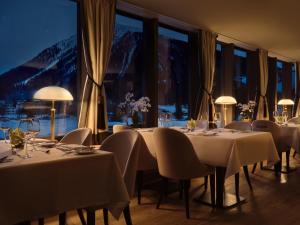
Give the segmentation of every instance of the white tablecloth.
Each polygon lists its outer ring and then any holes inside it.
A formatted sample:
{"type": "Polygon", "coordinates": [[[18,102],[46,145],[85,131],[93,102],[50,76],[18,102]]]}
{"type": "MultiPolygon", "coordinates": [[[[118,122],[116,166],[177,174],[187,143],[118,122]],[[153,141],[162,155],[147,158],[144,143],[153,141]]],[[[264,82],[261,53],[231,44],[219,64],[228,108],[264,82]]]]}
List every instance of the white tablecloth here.
{"type": "MultiPolygon", "coordinates": [[[[226,178],[238,172],[241,166],[247,165],[266,160],[271,165],[277,162],[279,158],[273,139],[270,133],[260,132],[255,132],[247,133],[237,132],[233,133],[224,131],[219,133],[215,136],[204,136],[200,132],[198,136],[196,133],[186,133],[194,147],[196,153],[201,162],[214,166],[226,167],[226,178]]],[[[148,130],[138,130],[143,137],[150,151],[155,157],[155,144],[153,138],[153,132],[148,130]]]]}
{"type": "MultiPolygon", "coordinates": [[[[118,219],[123,209],[129,204],[129,197],[117,163],[113,154],[107,152],[99,151],[95,154],[85,155],[66,154],[58,149],[51,149],[49,154],[37,151],[32,153],[33,157],[29,159],[25,159],[15,156],[13,162],[0,163],[0,191],[1,195],[0,206],[0,225],[11,225],[22,221],[57,215],[62,212],[74,209],[97,205],[102,205],[110,210],[113,215],[118,219]]],[[[0,144],[0,148],[5,148],[4,144],[0,144]]]]}

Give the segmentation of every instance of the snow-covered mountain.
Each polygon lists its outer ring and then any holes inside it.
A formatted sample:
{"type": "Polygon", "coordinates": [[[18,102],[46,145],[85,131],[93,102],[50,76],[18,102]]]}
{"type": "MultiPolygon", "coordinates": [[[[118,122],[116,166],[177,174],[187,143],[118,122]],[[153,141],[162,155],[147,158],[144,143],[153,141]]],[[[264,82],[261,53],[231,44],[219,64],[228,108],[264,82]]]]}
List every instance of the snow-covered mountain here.
{"type": "Polygon", "coordinates": [[[64,86],[74,94],[75,94],[76,82],[77,48],[77,37],[74,35],[67,39],[61,41],[41,51],[38,55],[24,63],[0,75],[0,100],[11,101],[17,102],[23,100],[28,100],[32,99],[32,96],[35,91],[45,86],[52,85],[64,86]]]}

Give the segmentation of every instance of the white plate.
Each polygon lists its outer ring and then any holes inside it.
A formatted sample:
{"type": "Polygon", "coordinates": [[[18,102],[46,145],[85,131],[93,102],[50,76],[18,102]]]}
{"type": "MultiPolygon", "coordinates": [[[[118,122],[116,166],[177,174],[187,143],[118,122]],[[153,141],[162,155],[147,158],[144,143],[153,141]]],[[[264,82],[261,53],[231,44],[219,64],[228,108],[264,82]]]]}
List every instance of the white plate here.
{"type": "Polygon", "coordinates": [[[38,146],[47,148],[51,148],[55,146],[56,144],[56,142],[41,142],[43,143],[38,143],[38,146]]]}
{"type": "Polygon", "coordinates": [[[215,132],[207,132],[202,134],[204,135],[202,136],[215,136],[219,133],[215,132]]]}
{"type": "Polygon", "coordinates": [[[92,148],[86,149],[87,148],[83,149],[79,149],[75,150],[75,153],[79,155],[85,155],[92,154],[96,153],[96,150],[92,148]]]}

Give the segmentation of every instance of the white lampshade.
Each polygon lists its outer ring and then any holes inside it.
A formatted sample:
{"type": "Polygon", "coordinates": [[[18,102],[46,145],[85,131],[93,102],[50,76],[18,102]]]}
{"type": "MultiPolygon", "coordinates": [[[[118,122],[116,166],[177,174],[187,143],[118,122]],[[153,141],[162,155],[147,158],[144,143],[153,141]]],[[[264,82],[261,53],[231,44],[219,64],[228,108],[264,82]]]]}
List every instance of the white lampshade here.
{"type": "Polygon", "coordinates": [[[215,102],[215,104],[229,105],[236,104],[237,102],[235,98],[231,96],[220,96],[222,97],[218,97],[215,102]]]}
{"type": "Polygon", "coordinates": [[[290,99],[282,99],[276,104],[281,105],[294,105],[294,101],[290,99]]]}
{"type": "Polygon", "coordinates": [[[39,89],[34,95],[33,98],[38,100],[51,101],[71,101],[73,100],[73,96],[72,95],[69,91],[64,88],[56,86],[50,86],[39,89]]]}

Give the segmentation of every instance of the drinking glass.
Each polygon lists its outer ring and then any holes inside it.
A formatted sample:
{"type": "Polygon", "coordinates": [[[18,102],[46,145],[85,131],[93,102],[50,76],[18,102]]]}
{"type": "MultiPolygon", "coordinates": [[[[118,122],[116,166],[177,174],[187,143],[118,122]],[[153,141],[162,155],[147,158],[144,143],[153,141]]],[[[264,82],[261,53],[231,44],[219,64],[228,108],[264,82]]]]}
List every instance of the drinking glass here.
{"type": "Polygon", "coordinates": [[[31,143],[33,148],[33,150],[35,150],[34,141],[35,138],[38,134],[40,130],[40,123],[38,119],[34,118],[27,118],[25,119],[21,119],[19,125],[19,129],[21,129],[24,133],[24,144],[25,142],[24,151],[24,158],[30,158],[31,156],[28,152],[28,144],[31,143]]]}
{"type": "Polygon", "coordinates": [[[283,111],[282,114],[283,119],[283,123],[287,123],[288,119],[288,112],[287,111],[283,111]]]}
{"type": "Polygon", "coordinates": [[[9,125],[10,122],[8,118],[2,118],[0,121],[0,129],[2,130],[4,137],[4,142],[7,143],[7,136],[9,129],[10,126],[9,125]]]}
{"type": "Polygon", "coordinates": [[[166,127],[170,127],[171,126],[171,122],[172,114],[170,113],[165,113],[165,120],[164,118],[165,125],[166,127]]]}
{"type": "Polygon", "coordinates": [[[158,127],[164,127],[165,125],[165,117],[163,113],[160,113],[159,116],[158,127]]]}
{"type": "Polygon", "coordinates": [[[214,121],[217,126],[217,128],[221,128],[222,121],[221,118],[221,113],[219,112],[215,112],[214,115],[214,121]]]}
{"type": "Polygon", "coordinates": [[[274,112],[273,110],[273,116],[275,120],[276,123],[279,123],[279,113],[276,109],[274,112]]]}

